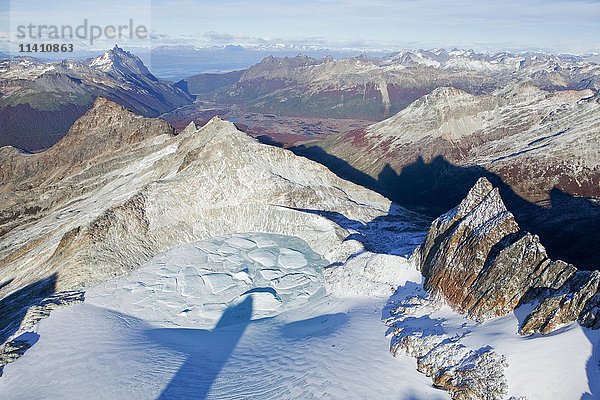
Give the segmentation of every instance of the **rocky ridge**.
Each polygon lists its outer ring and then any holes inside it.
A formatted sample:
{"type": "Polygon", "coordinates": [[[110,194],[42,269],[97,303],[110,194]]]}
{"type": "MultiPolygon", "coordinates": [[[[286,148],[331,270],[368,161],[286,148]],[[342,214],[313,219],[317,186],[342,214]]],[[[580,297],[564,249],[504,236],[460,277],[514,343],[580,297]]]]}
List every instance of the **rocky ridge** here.
{"type": "MultiPolygon", "coordinates": [[[[139,146],[143,142],[157,146],[175,134],[172,128],[162,120],[145,118],[130,112],[120,105],[99,97],[94,103],[93,108],[76,122],[62,140],[45,152],[30,154],[9,146],[0,147],[0,198],[3,205],[0,220],[0,238],[16,227],[38,218],[46,212],[73,197],[84,195],[96,189],[102,182],[92,183],[94,177],[100,177],[148,151],[148,146],[139,146]],[[103,162],[107,157],[121,160],[119,165],[103,162]],[[67,187],[68,190],[59,191],[59,187],[67,187]]],[[[110,179],[108,174],[104,179],[110,179]]]]}
{"type": "Polygon", "coordinates": [[[440,88],[421,98],[391,118],[373,125],[365,131],[356,131],[325,140],[319,144],[327,155],[307,147],[301,150],[312,158],[329,166],[339,175],[378,190],[402,206],[425,213],[434,218],[459,203],[478,178],[484,176],[500,188],[502,196],[522,227],[540,236],[552,257],[565,260],[585,269],[594,269],[599,265],[598,244],[600,220],[600,166],[597,155],[599,151],[597,137],[600,132],[600,97],[589,90],[552,92],[541,90],[531,83],[522,83],[504,88],[489,95],[474,95],[455,88],[440,88]],[[572,246],[562,246],[566,237],[572,246]]]}
{"type": "Polygon", "coordinates": [[[415,253],[415,258],[424,277],[424,288],[437,297],[441,298],[457,311],[479,321],[508,314],[526,303],[534,303],[535,307],[521,322],[520,334],[540,333],[547,334],[566,324],[576,321],[587,327],[597,328],[599,324],[598,291],[600,284],[600,272],[578,271],[573,265],[549,259],[543,246],[537,236],[521,231],[513,216],[506,208],[498,192],[487,179],[481,178],[458,206],[433,222],[424,243],[415,253]]]}
{"type": "MultiPolygon", "coordinates": [[[[0,307],[11,304],[0,318],[0,338],[11,341],[29,327],[29,317],[23,311],[35,306],[39,300],[58,292],[80,291],[92,285],[129,273],[157,254],[178,245],[217,236],[243,232],[262,232],[299,237],[334,266],[344,262],[352,255],[359,254],[355,261],[366,263],[365,259],[375,255],[363,252],[367,242],[361,233],[351,230],[342,218],[338,224],[328,213],[343,215],[359,227],[388,217],[395,220],[394,229],[411,229],[415,215],[399,207],[391,207],[391,202],[380,195],[338,178],[325,167],[280,148],[264,145],[239,130],[231,123],[216,118],[200,129],[191,123],[181,134],[174,136],[170,127],[162,121],[140,117],[107,100],[98,100],[89,112],[77,122],[64,140],[45,152],[29,155],[5,147],[0,155],[9,157],[1,186],[0,229],[3,233],[0,249],[0,267],[4,273],[0,285],[0,307]],[[22,164],[31,165],[34,170],[21,172],[22,164]]],[[[336,269],[332,268],[326,273],[336,285],[343,285],[343,277],[335,278],[336,269]]]]}

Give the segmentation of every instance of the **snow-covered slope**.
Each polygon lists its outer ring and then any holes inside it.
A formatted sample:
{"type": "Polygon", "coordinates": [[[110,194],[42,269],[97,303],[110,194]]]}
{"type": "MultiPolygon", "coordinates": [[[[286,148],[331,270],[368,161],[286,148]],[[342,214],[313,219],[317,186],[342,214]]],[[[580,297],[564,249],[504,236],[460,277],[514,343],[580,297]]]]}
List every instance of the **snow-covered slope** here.
{"type": "Polygon", "coordinates": [[[192,124],[177,136],[161,121],[139,117],[108,101],[98,100],[93,108],[54,149],[36,155],[2,147],[0,230],[0,329],[1,397],[9,399],[116,398],[324,398],[445,399],[449,394],[433,387],[425,374],[444,370],[447,374],[433,379],[456,376],[458,391],[446,385],[457,400],[457,393],[494,393],[500,397],[511,394],[542,398],[580,398],[583,392],[597,393],[598,372],[593,351],[598,342],[594,334],[571,325],[543,340],[546,345],[530,351],[537,359],[530,362],[519,356],[533,339],[519,338],[510,318],[488,320],[481,328],[423,294],[420,274],[408,256],[423,239],[426,227],[420,216],[391,203],[381,195],[341,179],[322,166],[284,149],[262,145],[229,123],[216,118],[200,129],[192,124]],[[435,351],[415,364],[416,351],[400,352],[404,335],[418,347],[435,351]],[[382,316],[390,327],[392,356],[382,316]],[[543,376],[538,369],[541,362],[552,364],[543,376]],[[562,374],[569,377],[569,386],[557,379],[562,374]]]}
{"type": "MultiPolygon", "coordinates": [[[[0,395],[6,399],[62,398],[83,397],[91,399],[127,398],[134,399],[160,398],[171,399],[207,398],[211,399],[252,398],[276,399],[287,398],[418,398],[443,399],[448,397],[443,391],[431,387],[426,378],[415,370],[409,357],[394,359],[389,353],[380,316],[384,298],[348,297],[327,294],[323,270],[328,263],[297,238],[275,235],[249,233],[232,235],[182,245],[159,255],[129,276],[108,281],[87,291],[85,302],[53,313],[37,330],[39,341],[18,361],[7,366],[0,387],[0,395]],[[64,340],[63,332],[69,332],[69,341],[64,340]],[[365,363],[369,366],[366,370],[359,366],[365,363]]],[[[404,263],[393,267],[397,274],[397,282],[419,276],[404,263]]]]}
{"type": "Polygon", "coordinates": [[[433,299],[418,285],[408,285],[399,288],[387,307],[390,312],[387,322],[392,343],[392,352],[398,355],[409,355],[417,359],[417,368],[432,378],[433,382],[450,390],[454,399],[523,399],[534,400],[557,399],[565,400],[594,399],[600,396],[600,376],[598,350],[600,331],[581,327],[576,323],[565,326],[553,334],[524,336],[518,335],[518,329],[524,317],[530,310],[527,306],[517,309],[514,313],[480,323],[475,322],[458,314],[438,299],[433,299]]]}

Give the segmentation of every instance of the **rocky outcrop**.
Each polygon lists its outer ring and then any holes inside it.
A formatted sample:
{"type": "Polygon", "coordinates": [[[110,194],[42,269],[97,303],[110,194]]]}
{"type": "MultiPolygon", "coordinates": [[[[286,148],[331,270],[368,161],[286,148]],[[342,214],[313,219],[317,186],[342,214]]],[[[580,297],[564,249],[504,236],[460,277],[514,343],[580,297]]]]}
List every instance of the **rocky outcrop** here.
{"type": "Polygon", "coordinates": [[[439,307],[439,303],[423,295],[409,296],[393,306],[385,322],[390,328],[391,343],[390,350],[394,356],[404,354],[416,358],[418,371],[431,378],[434,385],[443,388],[449,392],[453,400],[493,400],[505,398],[508,393],[508,382],[504,373],[507,364],[504,356],[499,354],[488,346],[476,349],[471,349],[460,342],[464,335],[451,335],[445,332],[443,319],[430,319],[430,313],[439,307]]]}
{"type": "Polygon", "coordinates": [[[453,309],[479,321],[508,314],[523,303],[536,302],[537,306],[522,322],[520,329],[522,334],[551,332],[561,325],[578,320],[587,327],[598,327],[598,290],[600,283],[600,272],[577,271],[574,266],[561,261],[551,261],[537,236],[521,231],[513,216],[506,208],[497,189],[486,178],[481,178],[457,207],[435,220],[432,224],[425,242],[415,253],[425,280],[424,285],[429,292],[444,299],[453,309]]]}

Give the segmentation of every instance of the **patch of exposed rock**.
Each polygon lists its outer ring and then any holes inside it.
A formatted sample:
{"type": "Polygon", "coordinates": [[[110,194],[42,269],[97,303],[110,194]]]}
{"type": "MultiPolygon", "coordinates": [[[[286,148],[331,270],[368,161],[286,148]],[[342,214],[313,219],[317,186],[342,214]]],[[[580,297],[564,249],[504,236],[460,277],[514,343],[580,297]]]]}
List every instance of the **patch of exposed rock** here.
{"type": "Polygon", "coordinates": [[[393,355],[405,354],[416,358],[418,371],[431,378],[434,385],[448,391],[454,400],[493,400],[505,398],[508,393],[508,384],[504,371],[507,366],[505,358],[489,347],[472,349],[459,342],[465,335],[451,335],[446,333],[442,320],[429,318],[431,311],[440,305],[425,294],[409,296],[393,306],[389,317],[385,321],[390,328],[391,342],[390,349],[393,355]]]}
{"type": "Polygon", "coordinates": [[[454,309],[476,320],[483,320],[508,314],[520,305],[535,301],[537,305],[521,324],[520,333],[525,334],[551,332],[560,326],[577,320],[584,326],[596,328],[600,325],[598,315],[600,272],[577,271],[574,266],[561,261],[551,261],[537,236],[521,231],[513,216],[506,208],[498,192],[487,179],[481,178],[457,207],[437,219],[432,223],[425,242],[415,253],[423,275],[425,288],[435,296],[441,297],[454,309]]]}
{"type": "MultiPolygon", "coordinates": [[[[37,334],[34,333],[35,327],[40,321],[48,317],[53,310],[79,303],[84,301],[84,291],[65,291],[55,293],[39,301],[25,311],[23,319],[15,333],[10,336],[11,338],[0,346],[0,375],[1,377],[4,366],[15,361],[19,358],[34,344],[37,339],[37,334]]],[[[0,334],[4,334],[6,330],[1,330],[0,334]]],[[[11,315],[7,315],[3,317],[8,317],[11,315]]]]}

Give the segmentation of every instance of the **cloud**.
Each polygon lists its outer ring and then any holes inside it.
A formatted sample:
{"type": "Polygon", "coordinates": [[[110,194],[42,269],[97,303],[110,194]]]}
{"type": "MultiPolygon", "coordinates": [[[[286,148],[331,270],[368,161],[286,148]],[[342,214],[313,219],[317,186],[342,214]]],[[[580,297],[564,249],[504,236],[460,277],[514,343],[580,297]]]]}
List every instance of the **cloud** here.
{"type": "Polygon", "coordinates": [[[600,2],[589,0],[499,0],[487,2],[472,0],[305,0],[301,2],[289,0],[222,0],[215,2],[200,0],[143,0],[139,2],[131,0],[104,0],[102,10],[90,12],[87,4],[96,0],[67,0],[60,2],[60,7],[41,0],[18,3],[18,8],[10,9],[26,18],[41,20],[48,18],[71,19],[85,15],[116,23],[125,18],[151,18],[153,45],[172,44],[186,44],[200,46],[235,44],[255,46],[281,44],[300,46],[382,48],[447,47],[472,47],[476,50],[524,50],[537,49],[576,53],[600,50],[600,2]]]}
{"type": "Polygon", "coordinates": [[[260,38],[268,42],[283,40],[287,43],[311,42],[315,45],[328,44],[334,46],[359,44],[370,47],[457,47],[471,44],[480,49],[538,49],[568,52],[594,51],[600,47],[600,2],[585,0],[501,0],[491,2],[468,0],[418,0],[398,1],[376,0],[307,0],[300,2],[273,0],[201,2],[192,0],[153,1],[153,13],[162,17],[152,21],[158,31],[182,33],[191,26],[196,32],[200,26],[206,33],[203,39],[214,44],[258,42],[260,38]]]}

